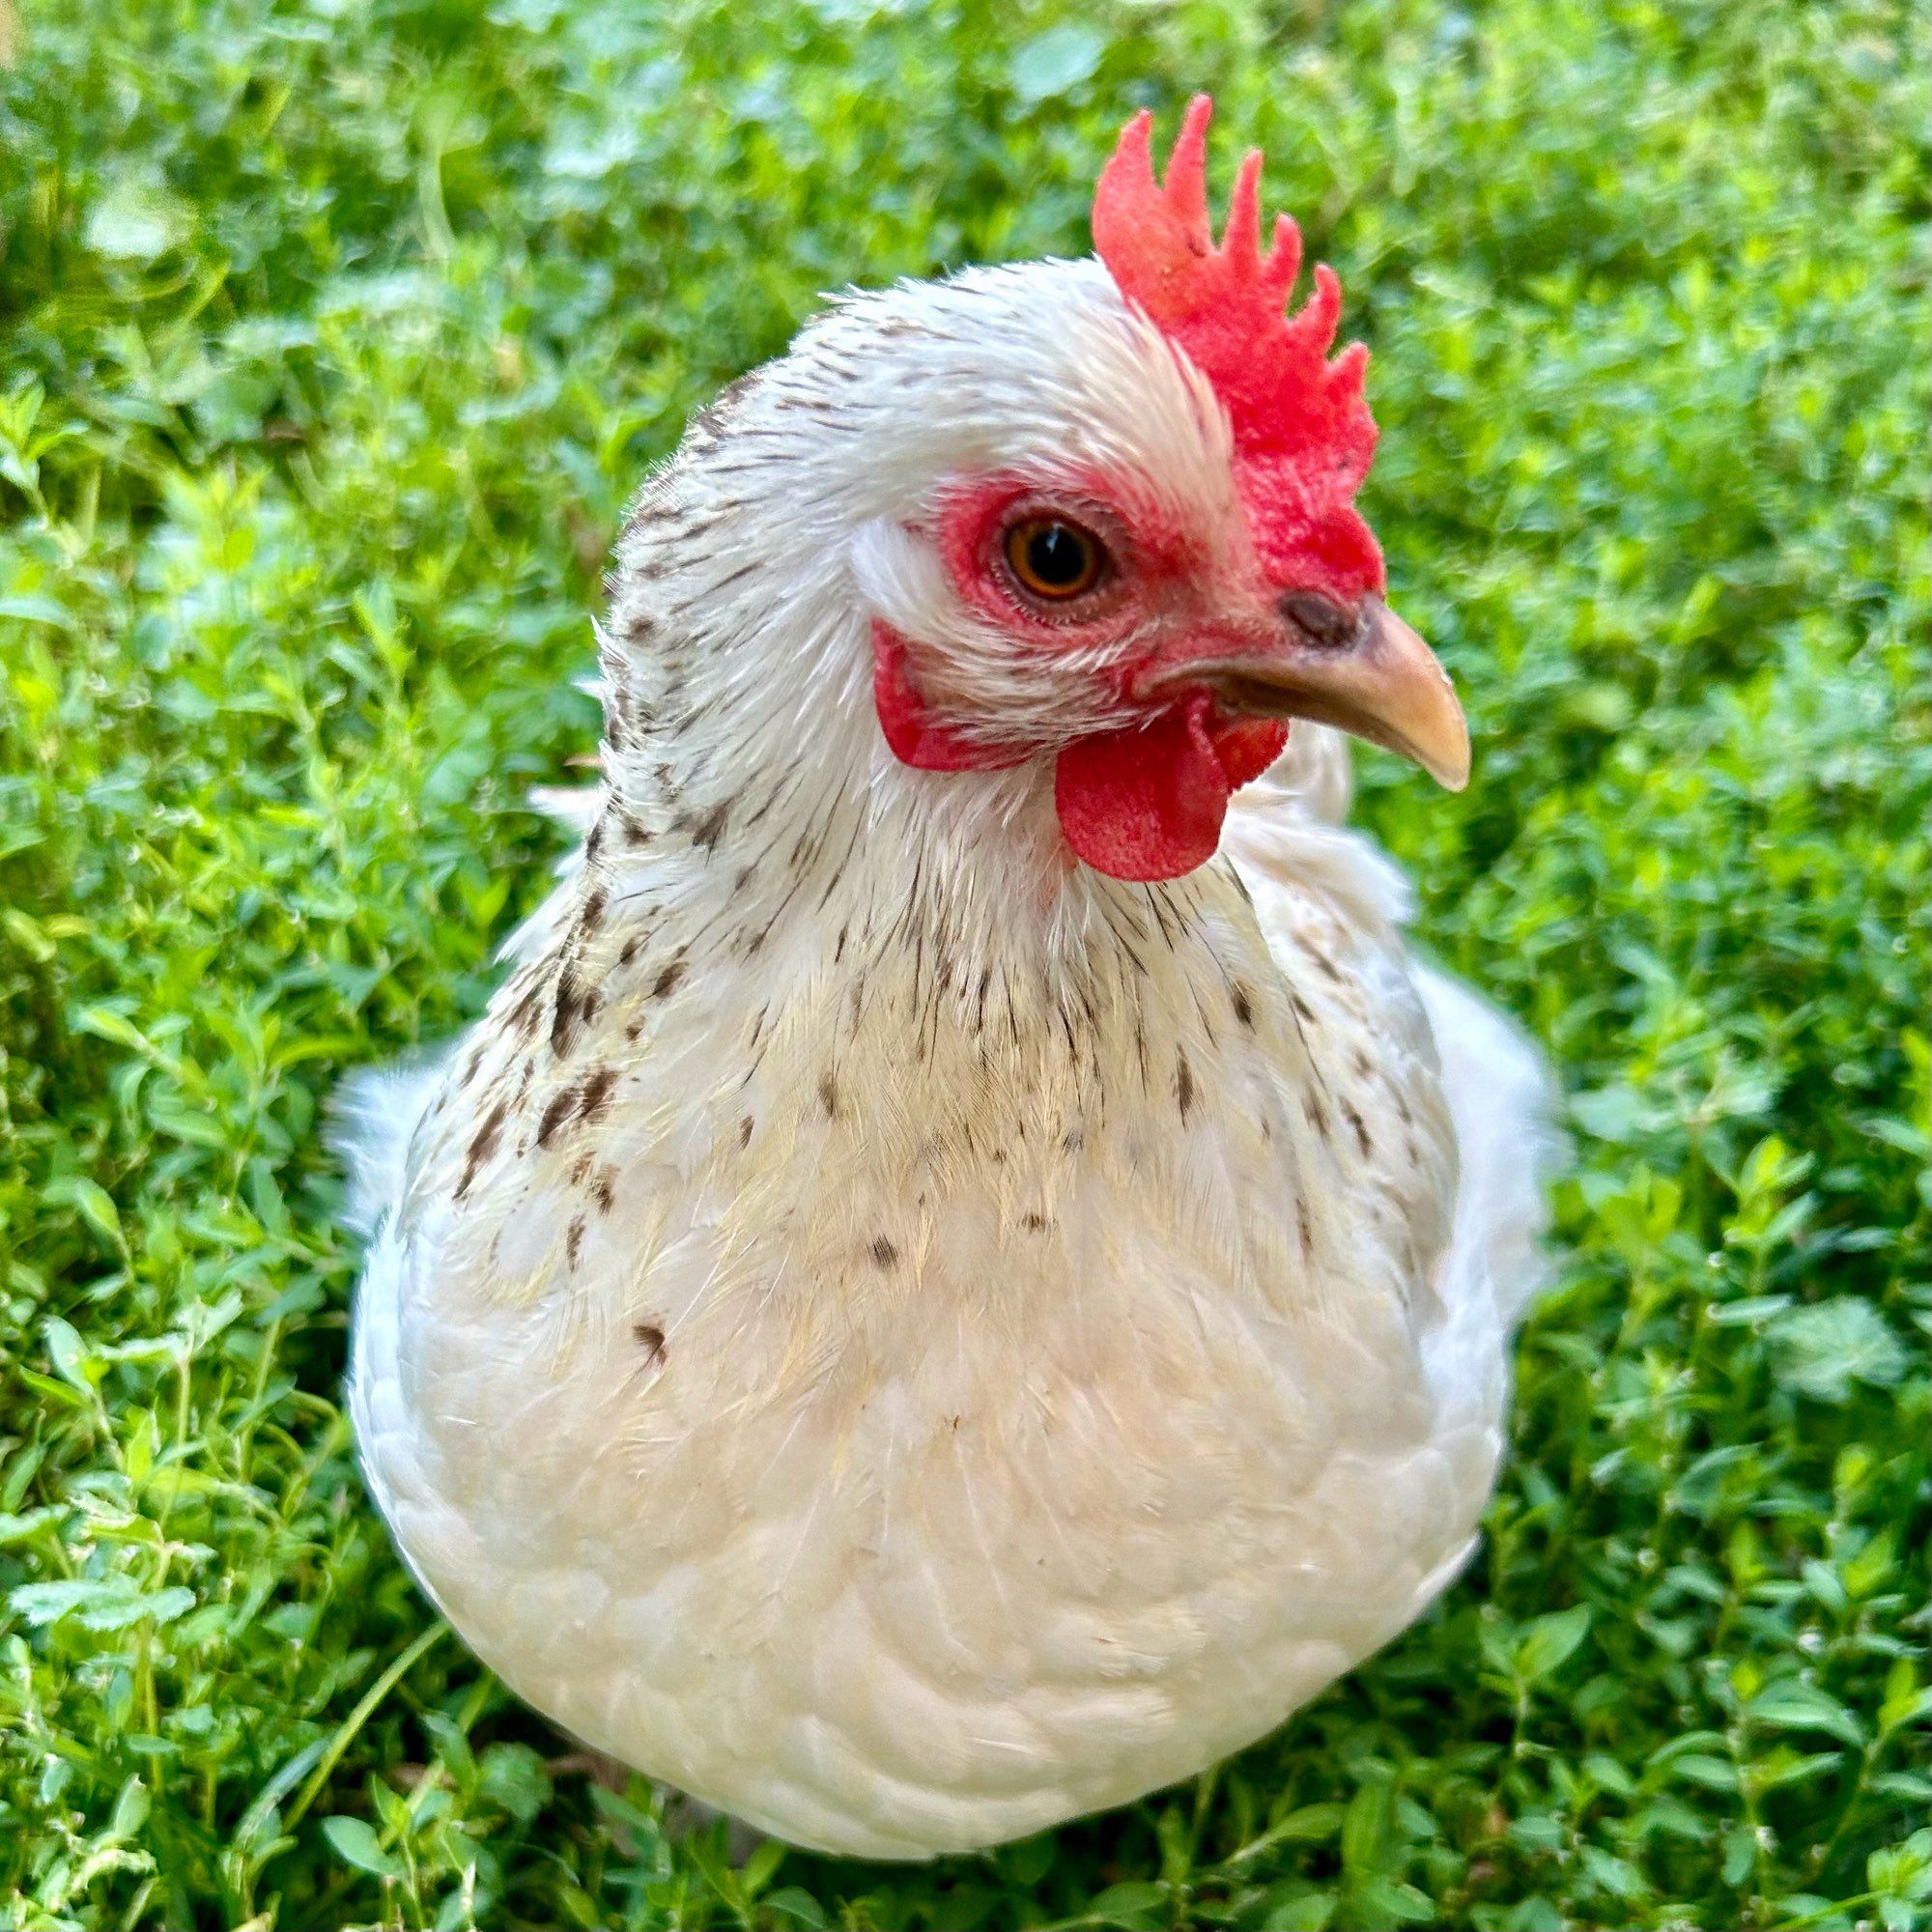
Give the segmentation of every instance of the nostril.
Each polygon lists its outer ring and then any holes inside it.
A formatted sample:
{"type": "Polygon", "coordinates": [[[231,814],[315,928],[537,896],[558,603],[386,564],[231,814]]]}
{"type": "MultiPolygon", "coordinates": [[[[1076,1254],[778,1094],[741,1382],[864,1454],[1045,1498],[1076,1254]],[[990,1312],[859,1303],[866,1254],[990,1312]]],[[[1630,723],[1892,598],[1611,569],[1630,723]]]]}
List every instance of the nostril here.
{"type": "Polygon", "coordinates": [[[1355,641],[1363,627],[1363,612],[1359,607],[1346,606],[1317,591],[1297,590],[1283,594],[1276,606],[1285,620],[1313,643],[1323,648],[1342,648],[1355,641]]]}

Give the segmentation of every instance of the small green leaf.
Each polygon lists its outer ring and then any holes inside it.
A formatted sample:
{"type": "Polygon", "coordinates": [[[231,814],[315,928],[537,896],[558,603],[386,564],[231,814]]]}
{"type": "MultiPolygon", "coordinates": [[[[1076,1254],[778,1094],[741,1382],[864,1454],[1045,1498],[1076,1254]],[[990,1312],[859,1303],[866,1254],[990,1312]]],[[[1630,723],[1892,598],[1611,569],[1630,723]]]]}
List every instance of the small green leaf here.
{"type": "Polygon", "coordinates": [[[29,1540],[49,1524],[57,1520],[64,1513],[60,1506],[46,1505],[19,1514],[0,1512],[0,1548],[29,1540]]]}
{"type": "MultiPolygon", "coordinates": [[[[79,631],[81,625],[74,613],[46,596],[16,594],[0,598],[0,617],[43,623],[70,632],[79,631]]],[[[49,945],[45,953],[40,956],[41,963],[54,955],[49,945]]],[[[9,930],[14,930],[12,919],[7,922],[9,930]]]]}
{"type": "Polygon", "coordinates": [[[151,1803],[147,1787],[137,1775],[128,1778],[120,1790],[109,1826],[109,1836],[116,1841],[126,1843],[135,1837],[150,1814],[151,1803]]]}
{"type": "Polygon", "coordinates": [[[1344,1805],[1330,1802],[1301,1806],[1288,1813],[1270,1830],[1269,1836],[1294,1842],[1318,1842],[1334,1836],[1341,1828],[1346,1814],[1344,1805]]]}
{"type": "Polygon", "coordinates": [[[321,1822],[324,1835],[340,1858],[355,1868],[385,1879],[399,1877],[403,1869],[400,1860],[383,1847],[376,1832],[366,1820],[339,1814],[327,1817],[321,1822]]]}
{"type": "Polygon", "coordinates": [[[1821,1688],[1793,1677],[1770,1685],[1749,1702],[1745,1715],[1754,1723],[1775,1728],[1822,1730],[1853,1746],[1863,1745],[1866,1733],[1852,1712],[1821,1688]]]}
{"type": "Polygon", "coordinates": [[[1899,1844],[1878,1848],[1868,1856],[1866,1863],[1867,1883],[1881,1899],[1881,1912],[1889,1932],[1905,1932],[1905,1928],[1925,1924],[1924,1907],[1932,1903],[1932,1829],[1920,1828],[1899,1844]]]}
{"type": "MultiPolygon", "coordinates": [[[[56,957],[56,949],[40,924],[25,913],[14,907],[0,908],[0,930],[4,930],[30,961],[36,964],[44,964],[56,957]]],[[[14,614],[0,608],[0,615],[14,614]]],[[[0,600],[0,602],[14,602],[18,600],[0,600]]]]}
{"type": "Polygon", "coordinates": [[[1422,1924],[1436,1921],[1437,1916],[1434,1902],[1415,1886],[1381,1875],[1374,1875],[1353,1891],[1352,1900],[1363,1925],[1378,1925],[1389,1922],[1422,1924]]]}
{"type": "Polygon", "coordinates": [[[747,1898],[755,1899],[766,1889],[786,1853],[786,1846],[779,1839],[767,1839],[753,1850],[738,1870],[738,1885],[747,1898]]]}
{"type": "Polygon", "coordinates": [[[1799,1754],[1781,1746],[1768,1758],[1750,1768],[1750,1782],[1753,1789],[1760,1793],[1805,1781],[1842,1767],[1844,1760],[1842,1751],[1799,1754]]]}
{"type": "Polygon", "coordinates": [[[1592,1845],[1585,1845],[1580,1850],[1581,1861],[1592,1879],[1604,1889],[1619,1899],[1632,1900],[1643,1895],[1650,1889],[1640,1873],[1627,1861],[1592,1845]]]}
{"type": "Polygon", "coordinates": [[[1154,1918],[1166,1905],[1169,1895],[1166,1887],[1147,1881],[1127,1881],[1108,1887],[1093,1897],[1084,1914],[1100,1926],[1125,1928],[1125,1932],[1139,1932],[1154,1923],[1154,1918]]]}
{"type": "Polygon", "coordinates": [[[831,1922],[822,1905],[801,1887],[785,1887],[772,1892],[762,1900],[762,1910],[769,1914],[776,1914],[820,1932],[827,1932],[831,1922]]]}
{"type": "Polygon", "coordinates": [[[91,1353],[75,1328],[64,1319],[54,1316],[47,1319],[43,1326],[49,1356],[56,1371],[71,1386],[84,1393],[91,1392],[104,1372],[104,1365],[91,1353]]]}
{"type": "MultiPolygon", "coordinates": [[[[431,1711],[424,1714],[422,1721],[426,1730],[435,1739],[440,1756],[460,1787],[467,1785],[477,1776],[477,1765],[467,1736],[456,1720],[439,1712],[431,1711]]],[[[600,1785],[593,1787],[593,1792],[615,1798],[600,1785]]]]}
{"type": "Polygon", "coordinates": [[[1352,1875],[1368,1874],[1383,1869],[1390,1861],[1393,1847],[1395,1809],[1393,1786],[1386,1776],[1372,1777],[1356,1793],[1347,1807],[1341,1833],[1341,1854],[1344,1869],[1352,1875]]]}
{"type": "Polygon", "coordinates": [[[132,1429],[128,1437],[124,1451],[124,1463],[129,1482],[137,1486],[145,1482],[153,1469],[158,1443],[158,1427],[154,1410],[141,1407],[134,1412],[132,1429]]]}
{"type": "Polygon", "coordinates": [[[1270,1900],[1260,1922],[1264,1932],[1322,1932],[1330,1924],[1338,1903],[1338,1894],[1334,1890],[1308,1888],[1305,1881],[1293,1880],[1272,1889],[1266,1896],[1270,1900]]]}
{"type": "Polygon", "coordinates": [[[1755,1830],[1747,1825],[1740,1824],[1729,1828],[1723,1835],[1724,1850],[1721,1870],[1724,1883],[1734,1888],[1742,1886],[1756,1861],[1758,1847],[1755,1830]]]}
{"type": "Polygon", "coordinates": [[[529,1747],[519,1743],[501,1742],[489,1746],[480,1758],[480,1790],[521,1824],[530,1824],[550,1800],[552,1785],[540,1755],[529,1747]]]}
{"type": "Polygon", "coordinates": [[[72,1024],[76,1030],[145,1054],[152,1052],[150,1044],[131,1021],[112,1008],[99,1004],[82,1009],[73,1015],[72,1024]]]}
{"type": "Polygon", "coordinates": [[[1094,74],[1105,50],[1105,40],[1094,27],[1076,22],[1062,22],[1034,37],[1012,51],[1009,69],[1009,85],[1017,99],[1029,106],[1067,93],[1094,74]]]}
{"type": "Polygon", "coordinates": [[[1579,1605],[1539,1617],[1526,1627],[1518,1644],[1514,1661],[1516,1672],[1524,1683],[1535,1684],[1551,1675],[1579,1646],[1589,1632],[1593,1612],[1588,1605],[1579,1605]]]}
{"type": "Polygon", "coordinates": [[[1876,1306],[1861,1297],[1847,1295],[1793,1310],[1774,1321],[1769,1333],[1779,1354],[1781,1378],[1797,1391],[1827,1403],[1841,1404],[1848,1400],[1857,1381],[1889,1388],[1904,1378],[1912,1359],[1876,1306]]]}
{"type": "Polygon", "coordinates": [[[72,1176],[68,1182],[73,1204],[88,1223],[117,1248],[123,1244],[123,1231],[118,1208],[110,1195],[97,1182],[85,1176],[72,1176]]]}
{"type": "Polygon", "coordinates": [[[1670,1761],[1670,1772],[1673,1776],[1705,1789],[1722,1793],[1733,1793],[1738,1787],[1737,1767],[1730,1761],[1707,1754],[1693,1752],[1681,1755],[1670,1761]]]}
{"type": "Polygon", "coordinates": [[[194,1590],[178,1584],[139,1598],[140,1615],[159,1626],[172,1622],[184,1616],[195,1606],[197,1599],[194,1590]]]}

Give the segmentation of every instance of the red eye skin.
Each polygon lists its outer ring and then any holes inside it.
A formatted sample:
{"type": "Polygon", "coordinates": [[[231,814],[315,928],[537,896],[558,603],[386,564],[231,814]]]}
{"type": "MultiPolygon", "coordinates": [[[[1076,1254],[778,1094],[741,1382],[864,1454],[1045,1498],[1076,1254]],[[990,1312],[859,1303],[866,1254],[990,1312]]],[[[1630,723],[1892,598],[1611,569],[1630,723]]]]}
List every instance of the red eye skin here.
{"type": "Polygon", "coordinates": [[[1034,481],[994,475],[954,491],[940,504],[933,534],[955,586],[966,602],[1003,629],[1033,636],[1046,648],[1073,649],[1118,628],[1119,621],[1156,585],[1185,569],[1180,536],[1137,503],[1132,531],[1113,500],[1116,493],[1075,478],[1049,492],[1034,481]],[[1017,526],[1033,520],[1060,520],[1076,526],[1098,544],[1104,558],[1093,587],[1058,601],[1031,593],[1016,578],[1006,553],[1006,535],[1017,526]]]}

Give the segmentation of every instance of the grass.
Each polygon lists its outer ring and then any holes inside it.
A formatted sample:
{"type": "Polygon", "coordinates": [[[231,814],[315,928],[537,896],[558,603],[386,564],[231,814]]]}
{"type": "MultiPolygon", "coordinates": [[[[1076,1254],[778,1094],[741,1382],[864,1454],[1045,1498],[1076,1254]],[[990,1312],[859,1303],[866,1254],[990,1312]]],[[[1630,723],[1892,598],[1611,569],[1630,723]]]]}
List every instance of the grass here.
{"type": "Polygon", "coordinates": [[[1927,1756],[1927,362],[1921,8],[1873,0],[1520,0],[1086,7],[804,0],[726,10],[587,0],[34,0],[0,16],[0,1927],[693,1926],[1779,1927],[1926,1926],[1932,1907],[1927,1756]],[[1421,1626],[1268,1741],[1183,1789],[980,1859],[891,1870],[764,1849],[734,1869],[718,1830],[668,1835],[649,1789],[605,1792],[467,1654],[410,1585],[359,1487],[339,1392],[353,1267],[317,1119],[343,1068],[446,1037],[484,1002],[494,945],[539,894],[555,837],[525,800],[591,748],[588,614],[625,495],[721,382],[781,348],[824,287],[1084,245],[1089,185],[1121,119],[1214,87],[1226,140],[1264,139],[1275,191],[1343,271],[1386,440],[1369,497],[1406,610],[1442,645],[1471,704],[1479,779],[1460,801],[1367,759],[1365,813],[1419,878],[1430,944],[1520,1012],[1551,1046],[1572,1097],[1578,1164],[1560,1193],[1561,1281],[1521,1340],[1516,1442],[1474,1571],[1421,1626]]]}

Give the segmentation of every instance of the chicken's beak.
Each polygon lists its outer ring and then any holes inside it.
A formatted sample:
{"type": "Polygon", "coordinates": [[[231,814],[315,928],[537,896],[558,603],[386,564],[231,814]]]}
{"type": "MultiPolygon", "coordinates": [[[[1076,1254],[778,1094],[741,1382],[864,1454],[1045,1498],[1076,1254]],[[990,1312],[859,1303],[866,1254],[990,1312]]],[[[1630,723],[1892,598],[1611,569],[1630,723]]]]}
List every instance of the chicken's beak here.
{"type": "Polygon", "coordinates": [[[1451,791],[1464,788],[1470,770],[1470,745],[1465,718],[1445,670],[1418,634],[1377,598],[1365,599],[1353,635],[1333,642],[1313,640],[1293,622],[1268,626],[1265,636],[1215,646],[1188,663],[1163,665],[1160,684],[1205,683],[1227,709],[1252,716],[1305,719],[1336,726],[1408,758],[1451,791]]]}

